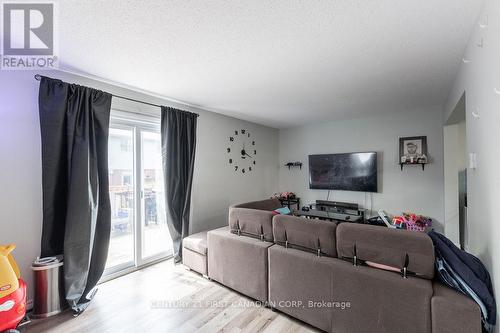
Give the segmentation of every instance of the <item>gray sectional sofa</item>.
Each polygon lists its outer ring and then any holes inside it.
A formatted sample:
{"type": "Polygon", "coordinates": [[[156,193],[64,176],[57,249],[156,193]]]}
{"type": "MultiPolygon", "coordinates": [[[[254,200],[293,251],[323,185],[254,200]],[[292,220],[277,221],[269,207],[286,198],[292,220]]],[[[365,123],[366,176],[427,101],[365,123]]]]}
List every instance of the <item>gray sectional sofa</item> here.
{"type": "Polygon", "coordinates": [[[273,239],[272,221],[273,217],[272,210],[281,207],[279,200],[264,200],[231,207],[229,213],[229,229],[209,231],[207,237],[208,249],[208,276],[212,279],[255,299],[264,302],[268,301],[268,248],[274,245],[273,239]]]}
{"type": "Polygon", "coordinates": [[[430,332],[434,333],[457,332],[481,332],[481,320],[479,307],[470,299],[434,281],[434,251],[432,242],[426,234],[351,223],[337,224],[333,222],[304,219],[292,216],[274,215],[271,211],[281,206],[277,200],[270,199],[231,207],[229,214],[229,229],[220,229],[208,232],[208,277],[257,300],[267,302],[270,306],[327,332],[430,332]]]}

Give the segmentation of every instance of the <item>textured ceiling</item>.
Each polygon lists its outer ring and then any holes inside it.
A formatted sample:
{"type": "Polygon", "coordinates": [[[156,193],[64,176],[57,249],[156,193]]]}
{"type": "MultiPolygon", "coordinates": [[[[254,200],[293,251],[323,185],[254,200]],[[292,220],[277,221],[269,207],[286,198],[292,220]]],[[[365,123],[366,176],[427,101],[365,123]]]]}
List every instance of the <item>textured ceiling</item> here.
{"type": "Polygon", "coordinates": [[[387,0],[299,1],[295,0],[223,1],[190,0],[174,1],[131,1],[65,0],[58,2],[61,68],[99,77],[258,123],[280,128],[325,120],[355,117],[407,110],[422,106],[442,104],[446,98],[459,66],[465,46],[476,21],[482,0],[387,0]]]}

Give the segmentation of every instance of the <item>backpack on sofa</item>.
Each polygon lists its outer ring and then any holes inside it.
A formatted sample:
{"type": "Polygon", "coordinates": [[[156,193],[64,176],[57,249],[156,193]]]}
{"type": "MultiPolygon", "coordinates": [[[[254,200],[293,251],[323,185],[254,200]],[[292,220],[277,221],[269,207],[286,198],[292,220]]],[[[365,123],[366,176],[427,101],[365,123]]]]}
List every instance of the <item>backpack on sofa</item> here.
{"type": "Polygon", "coordinates": [[[434,244],[436,256],[436,274],[442,283],[449,287],[457,290],[472,298],[481,307],[481,312],[484,331],[491,332],[493,327],[496,323],[496,305],[490,276],[487,270],[481,261],[476,257],[456,247],[453,242],[441,234],[431,230],[428,234],[431,238],[434,244]]]}

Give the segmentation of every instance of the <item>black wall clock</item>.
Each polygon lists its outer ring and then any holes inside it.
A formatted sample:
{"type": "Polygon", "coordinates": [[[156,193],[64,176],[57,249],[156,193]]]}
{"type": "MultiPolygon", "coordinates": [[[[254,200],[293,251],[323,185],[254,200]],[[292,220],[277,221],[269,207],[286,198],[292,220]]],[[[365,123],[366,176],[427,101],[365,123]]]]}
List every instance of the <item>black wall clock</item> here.
{"type": "Polygon", "coordinates": [[[229,164],[235,172],[248,173],[254,171],[256,164],[256,157],[257,153],[255,140],[247,130],[243,129],[233,130],[232,135],[228,137],[227,155],[228,155],[227,159],[229,164]]]}

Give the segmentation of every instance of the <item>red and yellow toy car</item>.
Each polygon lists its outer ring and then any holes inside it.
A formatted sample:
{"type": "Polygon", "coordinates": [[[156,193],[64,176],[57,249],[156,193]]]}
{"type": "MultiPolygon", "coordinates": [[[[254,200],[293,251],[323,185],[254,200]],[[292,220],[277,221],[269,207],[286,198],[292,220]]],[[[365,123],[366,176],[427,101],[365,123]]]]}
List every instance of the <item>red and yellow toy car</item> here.
{"type": "Polygon", "coordinates": [[[15,249],[15,245],[0,246],[0,332],[8,330],[14,330],[25,316],[26,312],[26,284],[20,277],[20,272],[18,267],[11,254],[11,252],[15,249]]]}

